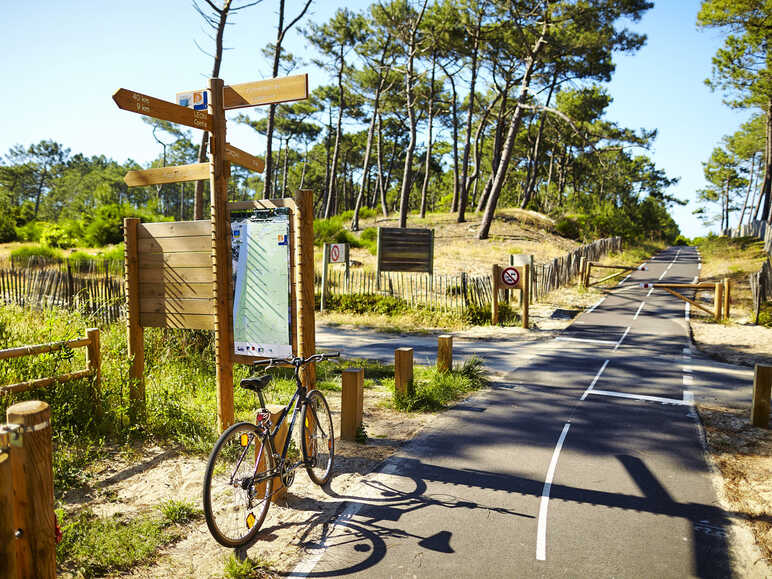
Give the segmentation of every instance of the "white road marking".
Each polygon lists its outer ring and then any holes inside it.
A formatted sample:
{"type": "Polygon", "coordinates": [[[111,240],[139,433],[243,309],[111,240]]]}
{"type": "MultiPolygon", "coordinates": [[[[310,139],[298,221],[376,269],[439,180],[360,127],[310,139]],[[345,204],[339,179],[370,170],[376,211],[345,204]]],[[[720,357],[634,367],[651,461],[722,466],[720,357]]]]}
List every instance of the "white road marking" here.
{"type": "Polygon", "coordinates": [[[696,284],[697,282],[698,284],[699,276],[695,276],[693,279],[692,283],[696,284]]]}
{"type": "Polygon", "coordinates": [[[638,317],[646,302],[644,301],[642,301],[637,310],[633,318],[633,320],[636,320],[638,317]]]}
{"type": "Polygon", "coordinates": [[[691,347],[685,347],[682,349],[682,353],[685,354],[689,354],[689,356],[692,352],[690,348],[691,347]]]}
{"type": "Polygon", "coordinates": [[[627,276],[618,283],[618,285],[622,285],[627,279],[629,279],[632,274],[628,274],[627,276]]]}
{"type": "Polygon", "coordinates": [[[668,270],[667,269],[662,272],[663,273],[659,276],[658,280],[662,280],[665,275],[666,275],[668,270]]]}
{"type": "Polygon", "coordinates": [[[684,375],[683,378],[683,385],[685,386],[689,386],[693,385],[694,381],[694,377],[691,375],[684,375]]]}
{"type": "Polygon", "coordinates": [[[694,405],[694,393],[690,391],[684,391],[683,394],[683,399],[684,403],[685,403],[692,406],[694,405]]]}
{"type": "Polygon", "coordinates": [[[584,313],[588,314],[590,313],[600,305],[606,298],[604,297],[597,302],[588,310],[584,313]]]}
{"type": "Polygon", "coordinates": [[[683,366],[682,368],[683,372],[690,373],[694,372],[693,371],[693,368],[690,366],[683,366]]]}
{"type": "Polygon", "coordinates": [[[647,294],[646,298],[647,297],[650,297],[655,288],[653,287],[652,287],[647,294]]]}
{"type": "Polygon", "coordinates": [[[685,304],[685,311],[684,313],[685,319],[688,323],[690,320],[690,304],[691,303],[687,302],[685,304]]]}
{"type": "Polygon", "coordinates": [[[613,350],[616,351],[619,347],[627,335],[631,328],[632,327],[627,327],[625,331],[619,340],[616,344],[613,350]]]}
{"type": "Polygon", "coordinates": [[[698,263],[698,271],[700,271],[702,267],[702,263],[700,263],[702,262],[698,263]]]}
{"type": "Polygon", "coordinates": [[[606,359],[590,385],[585,391],[579,400],[585,400],[587,396],[592,390],[596,383],[608,364],[610,360],[606,359]]]}
{"type": "Polygon", "coordinates": [[[548,505],[551,488],[560,452],[564,443],[567,433],[570,427],[570,423],[566,423],[564,426],[552,456],[548,469],[541,497],[538,519],[537,532],[536,559],[542,561],[546,560],[546,532],[548,505]]]}
{"type": "Polygon", "coordinates": [[[590,393],[594,395],[599,395],[613,397],[661,403],[663,404],[680,405],[688,405],[691,404],[683,400],[674,399],[644,395],[637,395],[619,392],[600,390],[594,390],[590,393]]]}
{"type": "Polygon", "coordinates": [[[613,345],[617,342],[612,341],[593,339],[584,339],[580,338],[564,337],[560,336],[555,338],[555,340],[562,341],[582,342],[587,343],[597,343],[602,344],[613,345]]]}

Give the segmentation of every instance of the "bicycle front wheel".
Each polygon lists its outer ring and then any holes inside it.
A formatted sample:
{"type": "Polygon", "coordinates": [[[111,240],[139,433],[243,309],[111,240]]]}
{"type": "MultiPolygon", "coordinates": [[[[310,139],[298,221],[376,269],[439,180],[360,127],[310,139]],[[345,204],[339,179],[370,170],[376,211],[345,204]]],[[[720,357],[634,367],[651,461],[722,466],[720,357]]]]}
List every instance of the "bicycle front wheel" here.
{"type": "Polygon", "coordinates": [[[334,459],[334,433],[332,419],[328,405],[322,393],[316,389],[307,393],[302,426],[301,444],[307,472],[312,481],[320,486],[325,484],[331,479],[334,459]]]}
{"type": "Polygon", "coordinates": [[[237,548],[245,546],[255,537],[265,518],[270,504],[272,485],[273,458],[267,438],[253,423],[241,422],[230,427],[219,438],[208,460],[203,483],[203,507],[207,525],[214,538],[223,546],[237,548]]]}

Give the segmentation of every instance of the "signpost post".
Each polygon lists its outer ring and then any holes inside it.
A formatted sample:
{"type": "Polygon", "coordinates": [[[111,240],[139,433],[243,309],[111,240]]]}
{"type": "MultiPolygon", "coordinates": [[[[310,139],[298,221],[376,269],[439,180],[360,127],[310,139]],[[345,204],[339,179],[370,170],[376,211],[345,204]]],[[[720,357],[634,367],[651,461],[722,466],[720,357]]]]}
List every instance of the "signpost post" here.
{"type": "MultiPolygon", "coordinates": [[[[129,301],[129,354],[134,356],[131,377],[136,384],[132,391],[133,402],[144,404],[143,384],[144,352],[142,344],[142,328],[148,324],[166,327],[171,323],[176,327],[214,327],[215,335],[218,425],[221,431],[233,423],[233,362],[244,357],[234,355],[232,292],[231,230],[227,199],[227,188],[231,162],[260,173],[264,170],[264,160],[227,143],[225,110],[304,99],[308,97],[308,76],[303,75],[225,86],[222,79],[211,78],[208,89],[177,94],[177,104],[122,88],[114,93],[113,99],[120,109],[208,131],[210,135],[210,162],[174,167],[155,168],[128,172],[124,179],[128,186],[142,186],[209,179],[211,192],[211,217],[210,268],[211,275],[203,285],[210,284],[211,293],[191,287],[186,290],[200,292],[203,298],[183,301],[206,301],[210,308],[195,303],[195,312],[181,300],[176,300],[179,311],[169,312],[165,309],[172,300],[162,282],[153,291],[162,293],[152,298],[161,304],[162,312],[146,318],[151,322],[143,324],[143,296],[139,281],[138,253],[144,246],[137,238],[137,223],[133,222],[126,232],[127,294],[129,301]]],[[[297,261],[300,274],[293,268],[301,294],[296,309],[302,318],[298,325],[300,355],[309,356],[315,351],[313,321],[313,283],[308,283],[302,276],[313,276],[312,244],[313,224],[308,191],[302,191],[297,204],[291,200],[266,201],[267,206],[287,206],[295,212],[298,256],[291,259],[291,264],[297,261]]],[[[197,237],[181,237],[174,244],[162,245],[149,238],[151,246],[166,267],[167,246],[179,252],[201,252],[204,248],[198,246],[197,237]]],[[[315,375],[312,367],[303,374],[304,383],[311,388],[315,375]]],[[[179,277],[175,282],[184,283],[186,279],[179,277]]],[[[299,343],[296,336],[291,343],[299,343]]],[[[161,282],[166,279],[162,271],[161,282]]]]}
{"type": "Polygon", "coordinates": [[[494,263],[492,275],[492,323],[496,326],[499,322],[499,306],[498,301],[500,289],[518,289],[523,290],[521,303],[522,309],[522,327],[526,329],[529,327],[529,293],[526,289],[529,287],[530,265],[526,264],[517,267],[513,266],[502,267],[494,263]]]}

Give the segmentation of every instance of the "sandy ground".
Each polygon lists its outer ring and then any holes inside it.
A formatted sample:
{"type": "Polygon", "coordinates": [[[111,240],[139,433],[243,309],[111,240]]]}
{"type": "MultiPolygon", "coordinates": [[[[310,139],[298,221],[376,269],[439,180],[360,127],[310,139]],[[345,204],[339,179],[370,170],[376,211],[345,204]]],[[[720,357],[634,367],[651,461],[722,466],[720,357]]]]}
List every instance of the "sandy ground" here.
{"type": "Polygon", "coordinates": [[[694,341],[699,350],[718,360],[738,365],[752,367],[756,364],[772,365],[772,328],[734,323],[719,324],[692,320],[691,324],[694,341]]]}
{"type": "MultiPolygon", "coordinates": [[[[333,516],[348,488],[420,431],[436,415],[399,413],[383,406],[390,394],[383,389],[366,388],[363,420],[369,439],[366,445],[336,439],[335,474],[328,488],[322,489],[311,482],[304,471],[298,471],[285,503],[271,505],[258,540],[246,553],[251,560],[263,562],[272,570],[286,570],[302,555],[302,544],[313,539],[314,533],[321,533],[321,524],[333,516]]],[[[69,510],[90,507],[97,515],[110,516],[118,511],[129,518],[134,514],[153,512],[164,500],[190,501],[200,508],[206,458],[181,454],[177,451],[155,447],[142,448],[139,460],[118,454],[102,462],[96,469],[95,482],[87,488],[75,490],[64,497],[64,507],[69,510]]],[[[233,551],[220,546],[211,536],[202,517],[184,529],[185,538],[164,548],[155,563],[111,576],[146,578],[153,577],[223,577],[225,562],[233,551]]],[[[340,393],[326,393],[333,416],[334,425],[338,428],[340,421],[340,393]]]]}

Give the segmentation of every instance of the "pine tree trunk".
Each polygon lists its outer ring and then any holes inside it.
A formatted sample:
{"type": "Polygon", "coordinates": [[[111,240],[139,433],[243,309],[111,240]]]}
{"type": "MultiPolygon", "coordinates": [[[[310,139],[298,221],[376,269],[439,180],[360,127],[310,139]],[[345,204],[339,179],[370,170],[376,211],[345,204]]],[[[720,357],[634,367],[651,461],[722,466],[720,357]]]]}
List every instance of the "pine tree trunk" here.
{"type": "Polygon", "coordinates": [[[436,49],[432,54],[432,65],[430,81],[430,88],[427,136],[427,143],[423,183],[421,193],[420,215],[421,219],[425,218],[427,202],[427,194],[430,175],[430,170],[432,146],[434,111],[435,85],[436,57],[436,49]]]}
{"type": "Polygon", "coordinates": [[[338,83],[339,92],[338,99],[338,115],[336,127],[336,133],[331,165],[331,173],[328,190],[327,201],[324,216],[325,220],[332,215],[331,211],[335,203],[334,199],[336,192],[335,186],[336,182],[337,163],[339,154],[342,127],[342,120],[344,104],[344,91],[342,78],[344,65],[343,44],[341,44],[339,56],[338,83]]]}
{"type": "Polygon", "coordinates": [[[469,193],[469,183],[468,179],[470,148],[471,144],[472,121],[474,113],[475,92],[477,76],[477,66],[479,49],[480,31],[480,27],[482,19],[482,10],[480,10],[474,36],[471,69],[471,74],[469,98],[469,107],[467,119],[463,158],[462,163],[462,172],[459,195],[458,212],[457,222],[461,223],[465,222],[465,214],[469,193]]]}

